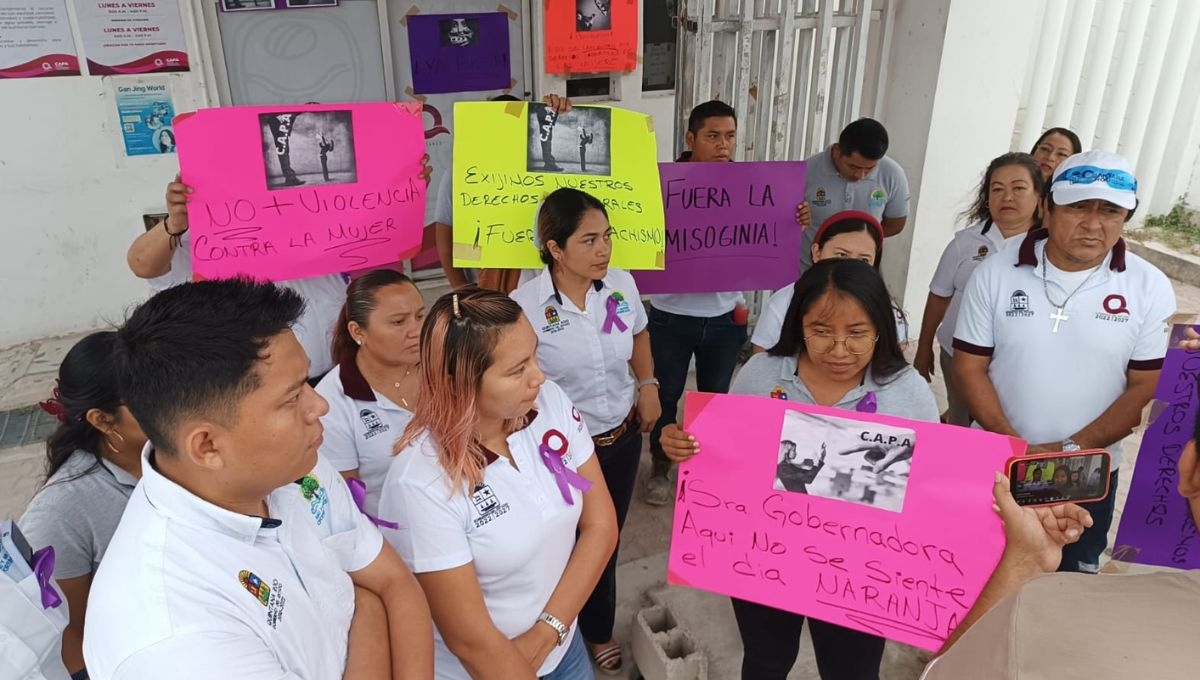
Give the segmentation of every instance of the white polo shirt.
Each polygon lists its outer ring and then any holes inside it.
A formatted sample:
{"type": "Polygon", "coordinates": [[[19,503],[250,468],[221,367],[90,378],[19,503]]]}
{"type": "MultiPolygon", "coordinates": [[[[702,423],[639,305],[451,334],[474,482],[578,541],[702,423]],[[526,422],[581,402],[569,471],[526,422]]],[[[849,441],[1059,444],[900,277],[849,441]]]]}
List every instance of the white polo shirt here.
{"type": "Polygon", "coordinates": [[[939,297],[951,299],[943,320],[935,334],[940,348],[953,355],[952,342],[964,291],[972,273],[984,259],[1003,250],[1007,244],[1020,243],[1025,234],[1019,234],[1007,239],[990,219],[957,232],[942,254],[930,284],[930,292],[939,297]]]}
{"type": "Polygon", "coordinates": [[[329,403],[329,411],[321,419],[324,430],[324,441],[320,449],[321,455],[340,472],[356,470],[366,487],[365,509],[373,515],[379,516],[377,511],[381,490],[393,457],[392,448],[413,416],[412,412],[394,403],[385,396],[373,390],[358,368],[353,354],[346,357],[322,379],[315,389],[329,403]]]}
{"type": "MultiPolygon", "coordinates": [[[[1169,330],[1167,321],[1176,309],[1174,290],[1166,276],[1151,264],[1127,251],[1121,239],[1092,278],[1084,283],[1091,271],[1065,272],[1046,262],[1049,293],[1059,303],[1082,284],[1064,309],[1069,319],[1061,322],[1057,333],[1052,332],[1054,311],[1043,290],[1041,267],[1047,231],[1039,228],[978,267],[967,286],[954,335],[953,349],[991,358],[989,374],[1003,410],[1016,432],[1033,445],[1066,439],[1099,417],[1127,387],[1127,370],[1160,370],[1167,346],[1169,330]]],[[[1119,441],[1110,446],[1113,470],[1119,467],[1121,448],[1119,441]]]]}
{"type": "Polygon", "coordinates": [[[711,293],[660,294],[649,296],[649,300],[654,309],[674,314],[699,318],[710,318],[724,315],[732,312],[737,305],[744,302],[744,295],[740,292],[719,292],[711,293]]]}
{"type": "Polygon", "coordinates": [[[805,230],[801,256],[801,273],[811,265],[811,245],[816,231],[828,217],[845,210],[858,210],[870,213],[878,220],[908,216],[910,192],[906,176],[899,163],[885,155],[877,165],[863,180],[849,181],[839,173],[832,159],[832,144],[824,150],[808,158],[805,197],[812,215],[812,227],[805,230]]]}
{"type": "MultiPolygon", "coordinates": [[[[787,311],[794,297],[794,284],[790,284],[773,293],[760,311],[751,339],[752,344],[765,349],[769,349],[778,343],[786,316],[787,311]]],[[[909,325],[907,316],[893,299],[892,305],[898,342],[902,344],[909,342],[909,325]]]]}
{"type": "Polygon", "coordinates": [[[566,392],[582,414],[590,432],[601,434],[618,426],[628,417],[636,397],[636,382],[629,365],[633,349],[633,336],[646,328],[648,320],[634,280],[628,272],[610,267],[606,276],[595,283],[587,292],[584,309],[579,309],[569,298],[557,295],[548,267],[537,277],[514,290],[511,296],[522,308],[538,336],[537,355],[541,369],[566,392]],[[610,297],[618,299],[617,314],[627,328],[622,331],[614,325],[609,333],[603,331],[610,297]]]}
{"type": "MultiPolygon", "coordinates": [[[[305,300],[305,308],[300,318],[292,329],[310,361],[309,375],[313,377],[324,375],[333,365],[330,348],[338,316],[345,299],[347,282],[339,273],[276,283],[281,286],[293,290],[305,300]]],[[[170,270],[166,274],[147,280],[154,293],[191,281],[193,273],[189,231],[183,235],[179,246],[173,251],[170,270]]]]}
{"type": "Polygon", "coordinates": [[[142,479],[135,489],[90,590],[84,637],[84,655],[90,676],[96,680],[157,680],[165,677],[202,680],[214,678],[326,680],[343,676],[349,628],[354,609],[353,585],[348,574],[371,564],[381,551],[382,539],[374,525],[357,509],[339,473],[321,459],[310,476],[274,491],[267,499],[271,518],[248,516],[226,510],[199,498],[155,471],[150,445],[143,452],[142,479]]]}
{"type": "MultiPolygon", "coordinates": [[[[543,384],[528,425],[507,437],[514,464],[489,452],[482,482],[472,491],[452,488],[438,457],[439,448],[426,432],[396,456],[389,471],[379,510],[402,525],[400,530],[384,530],[387,538],[414,573],[444,571],[472,563],[493,625],[511,640],[533,627],[562,577],[574,547],[583,500],[581,491],[569,486],[575,504],[566,504],[553,476],[540,458],[539,448],[547,437],[553,446],[566,445],[561,457],[567,469],[576,470],[593,455],[593,444],[587,428],[562,389],[550,380],[543,384]]],[[[466,680],[469,675],[435,629],[435,677],[441,680],[466,680]]],[[[546,675],[556,668],[569,646],[564,644],[553,649],[536,675],[546,675]]],[[[575,635],[575,621],[569,622],[570,634],[575,635]]]]}

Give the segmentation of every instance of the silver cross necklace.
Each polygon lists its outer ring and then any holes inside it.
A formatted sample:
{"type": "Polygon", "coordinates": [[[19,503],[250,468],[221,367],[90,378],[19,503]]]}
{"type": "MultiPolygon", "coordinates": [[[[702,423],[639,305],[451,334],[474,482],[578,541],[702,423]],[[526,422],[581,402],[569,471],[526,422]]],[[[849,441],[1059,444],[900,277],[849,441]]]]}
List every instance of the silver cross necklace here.
{"type": "Polygon", "coordinates": [[[1051,306],[1055,307],[1055,311],[1049,316],[1054,322],[1052,329],[1052,333],[1057,333],[1061,322],[1069,320],[1070,316],[1065,313],[1065,309],[1071,298],[1085,286],[1100,268],[1104,265],[1103,261],[1093,269],[1080,285],[1074,289],[1060,305],[1051,298],[1048,288],[1047,277],[1047,264],[1048,256],[1044,251],[1041,263],[1041,270],[1044,294],[1051,306]]]}

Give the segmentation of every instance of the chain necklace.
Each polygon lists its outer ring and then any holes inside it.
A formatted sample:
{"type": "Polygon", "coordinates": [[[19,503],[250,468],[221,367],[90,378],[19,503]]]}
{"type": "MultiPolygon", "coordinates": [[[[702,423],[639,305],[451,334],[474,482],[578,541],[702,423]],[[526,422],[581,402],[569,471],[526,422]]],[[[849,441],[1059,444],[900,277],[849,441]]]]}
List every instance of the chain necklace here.
{"type": "Polygon", "coordinates": [[[402,381],[410,376],[413,369],[412,367],[408,367],[404,376],[400,381],[395,381],[393,384],[397,394],[400,398],[401,404],[404,408],[411,411],[412,410],[410,405],[406,398],[400,392],[402,381]]]}
{"type": "Polygon", "coordinates": [[[1077,293],[1085,286],[1100,268],[1104,265],[1103,261],[1092,270],[1079,286],[1074,289],[1061,304],[1054,301],[1049,292],[1047,278],[1047,267],[1046,263],[1048,259],[1047,253],[1043,252],[1041,264],[1041,275],[1045,297],[1052,307],[1056,307],[1055,312],[1049,316],[1054,322],[1052,329],[1052,333],[1057,333],[1061,322],[1068,320],[1070,317],[1065,312],[1065,308],[1071,299],[1077,293]]]}

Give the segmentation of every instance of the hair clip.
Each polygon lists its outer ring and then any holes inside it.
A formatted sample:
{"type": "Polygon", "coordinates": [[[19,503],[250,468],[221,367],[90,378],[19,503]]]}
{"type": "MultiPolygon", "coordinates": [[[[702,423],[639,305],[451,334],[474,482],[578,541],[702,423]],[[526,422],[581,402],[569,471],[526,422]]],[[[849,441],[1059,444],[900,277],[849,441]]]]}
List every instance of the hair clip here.
{"type": "Polygon", "coordinates": [[[56,385],[52,391],[52,395],[48,400],[38,402],[39,407],[47,413],[53,416],[61,423],[66,423],[66,410],[61,400],[59,385],[59,381],[56,377],[56,385]]]}
{"type": "Polygon", "coordinates": [[[452,298],[452,304],[453,314],[456,320],[461,320],[462,318],[460,306],[458,293],[453,293],[452,298]]]}

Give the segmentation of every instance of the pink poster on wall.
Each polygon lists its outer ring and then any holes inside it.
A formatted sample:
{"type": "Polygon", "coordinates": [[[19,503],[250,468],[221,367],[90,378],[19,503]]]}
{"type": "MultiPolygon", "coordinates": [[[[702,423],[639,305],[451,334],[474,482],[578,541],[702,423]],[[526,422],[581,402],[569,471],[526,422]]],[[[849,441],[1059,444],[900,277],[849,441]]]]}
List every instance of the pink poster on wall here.
{"type": "Polygon", "coordinates": [[[114,2],[99,0],[74,0],[88,68],[90,75],[116,75],[182,71],[190,70],[178,0],[153,0],[114,2]]]}
{"type": "Polygon", "coordinates": [[[702,589],[782,609],[935,651],[964,619],[999,559],[1004,543],[1003,528],[991,505],[994,476],[1012,456],[1025,451],[1025,442],[979,430],[744,395],[687,393],[683,426],[701,445],[701,453],[680,465],[667,582],[702,589]]]}
{"type": "Polygon", "coordinates": [[[375,267],[411,257],[421,244],[427,188],[421,176],[425,149],[419,103],[320,104],[316,105],[233,107],[206,109],[177,116],[174,123],[182,180],[193,188],[188,205],[193,269],[198,278],[224,278],[243,275],[262,280],[284,281],[375,267]]]}
{"type": "Polygon", "coordinates": [[[65,0],[16,0],[0,4],[0,79],[81,75],[79,63],[66,12],[65,0]]]}

